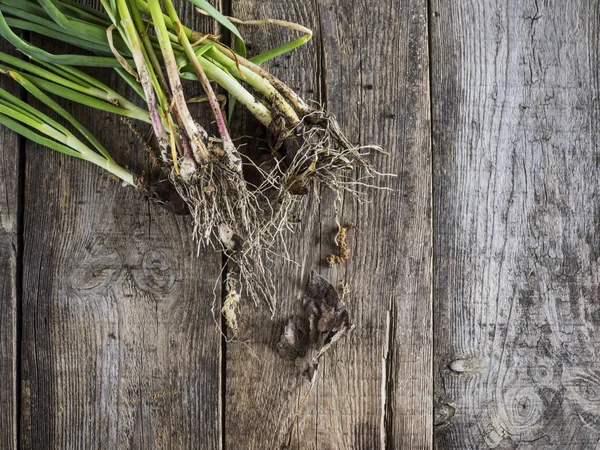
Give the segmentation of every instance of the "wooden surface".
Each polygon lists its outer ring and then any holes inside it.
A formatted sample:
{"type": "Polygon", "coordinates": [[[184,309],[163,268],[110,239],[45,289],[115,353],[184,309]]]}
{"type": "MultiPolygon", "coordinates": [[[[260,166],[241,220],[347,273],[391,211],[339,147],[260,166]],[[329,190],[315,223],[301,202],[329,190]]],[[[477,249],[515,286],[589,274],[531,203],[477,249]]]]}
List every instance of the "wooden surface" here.
{"type": "MultiPolygon", "coordinates": [[[[323,191],[319,202],[312,202],[291,248],[291,255],[300,265],[279,268],[281,306],[274,321],[282,323],[293,313],[311,269],[317,270],[335,285],[347,284],[350,290],[346,300],[357,329],[321,362],[319,380],[296,417],[310,383],[294,375],[291,364],[283,364],[275,349],[282,328],[264,327],[267,315],[259,313],[247,314],[238,339],[249,341],[249,348],[234,342],[226,346],[226,448],[276,449],[284,442],[294,449],[339,449],[430,448],[432,436],[431,407],[431,241],[430,218],[431,178],[427,40],[427,13],[424,2],[382,3],[364,0],[347,9],[345,1],[312,2],[252,1],[233,3],[233,15],[243,18],[276,17],[305,24],[315,30],[316,37],[304,49],[269,66],[272,71],[292,84],[304,97],[321,101],[335,114],[353,142],[379,143],[391,154],[373,159],[381,171],[401,175],[383,183],[394,191],[376,194],[377,202],[359,205],[346,195],[338,219],[343,223],[355,223],[359,230],[349,234],[353,258],[345,265],[331,269],[323,261],[332,251],[337,229],[333,194],[323,191]],[[390,51],[411,41],[407,58],[390,51]],[[385,37],[392,27],[400,31],[392,40],[385,37]],[[287,73],[294,67],[303,67],[290,77],[287,73]]],[[[251,29],[250,42],[258,47],[266,31],[251,29]]],[[[271,38],[270,45],[282,42],[271,38]]]]}
{"type": "MultiPolygon", "coordinates": [[[[0,448],[14,448],[17,440],[18,406],[18,379],[19,375],[17,345],[18,336],[17,331],[19,292],[21,242],[19,238],[20,224],[19,178],[22,165],[22,151],[23,140],[8,130],[2,129],[0,133],[0,381],[0,441],[0,448]]],[[[3,77],[0,81],[0,87],[17,96],[21,91],[3,77]]],[[[0,47],[2,51],[8,50],[4,42],[0,47]]]]}
{"type": "Polygon", "coordinates": [[[487,448],[516,449],[596,449],[600,443],[600,373],[598,363],[600,344],[598,205],[599,124],[598,117],[600,10],[596,1],[472,2],[467,6],[442,1],[432,1],[431,60],[434,173],[434,266],[436,446],[441,449],[487,448]]]}
{"type": "MultiPolygon", "coordinates": [[[[218,448],[221,442],[220,413],[220,336],[215,331],[211,308],[215,284],[220,272],[221,255],[207,250],[196,257],[189,221],[171,214],[82,161],[67,158],[28,143],[26,148],[23,299],[21,362],[21,447],[38,449],[97,448],[115,449],[218,448]]],[[[148,169],[147,157],[138,140],[116,116],[104,115],[85,107],[77,107],[74,114],[108,145],[118,161],[139,171],[148,169]]],[[[108,72],[105,81],[125,88],[115,75],[108,72]]],[[[220,298],[219,283],[215,294],[220,298]]]]}
{"type": "MultiPolygon", "coordinates": [[[[372,193],[373,203],[360,204],[346,195],[339,204],[326,190],[313,197],[288,248],[296,264],[274,265],[280,304],[274,316],[248,302],[243,305],[238,338],[223,339],[210,311],[220,300],[221,256],[208,250],[195,257],[188,219],[170,215],[90,166],[26,143],[23,161],[16,136],[2,130],[0,190],[0,449],[280,449],[284,444],[293,449],[596,449],[600,443],[600,373],[595,362],[600,348],[598,190],[600,8],[592,2],[511,1],[339,0],[233,0],[220,6],[239,18],[275,18],[299,22],[315,30],[310,44],[267,65],[305,98],[326,103],[353,142],[381,144],[389,154],[372,159],[380,170],[397,175],[383,183],[392,190],[372,193]],[[276,354],[275,346],[287,318],[296,311],[311,268],[350,290],[345,300],[357,329],[323,358],[314,389],[276,354]],[[355,223],[359,230],[350,234],[351,260],[332,269],[322,262],[332,250],[338,221],[355,223]]],[[[118,119],[79,107],[75,114],[114,151],[118,161],[140,171],[149,167],[136,139],[118,119]]],[[[245,27],[251,54],[284,41],[294,34],[275,28],[245,27]]],[[[237,134],[256,131],[256,124],[239,112],[237,134]]],[[[184,17],[197,17],[187,5],[184,17]]]]}
{"type": "MultiPolygon", "coordinates": [[[[297,262],[299,266],[278,264],[271,267],[277,284],[279,308],[272,320],[269,312],[263,308],[256,309],[249,307],[244,308],[236,341],[225,344],[225,438],[224,449],[242,448],[251,449],[276,448],[289,443],[296,449],[300,439],[304,439],[304,448],[315,448],[316,436],[315,409],[308,403],[298,422],[295,418],[301,399],[306,393],[307,385],[291,366],[277,355],[276,346],[285,322],[295,311],[311,270],[319,270],[320,225],[318,200],[314,199],[308,205],[306,215],[302,218],[296,235],[292,236],[289,243],[289,253],[297,262]],[[314,430],[310,434],[300,437],[308,430],[314,430]]],[[[314,39],[306,46],[290,55],[279,58],[268,67],[277,76],[282,76],[287,72],[285,81],[307,99],[318,100],[321,88],[318,39],[314,39]],[[303,70],[291,70],[297,65],[303,70]]],[[[318,29],[318,19],[314,3],[278,1],[272,2],[246,1],[232,3],[232,14],[243,19],[275,17],[302,23],[314,30],[318,29]]],[[[256,53],[262,46],[271,47],[283,43],[296,35],[280,28],[245,27],[241,29],[248,38],[249,51],[256,53]]],[[[238,114],[239,119],[249,119],[241,125],[238,134],[253,133],[258,127],[255,121],[250,119],[244,114],[238,114]]]]}

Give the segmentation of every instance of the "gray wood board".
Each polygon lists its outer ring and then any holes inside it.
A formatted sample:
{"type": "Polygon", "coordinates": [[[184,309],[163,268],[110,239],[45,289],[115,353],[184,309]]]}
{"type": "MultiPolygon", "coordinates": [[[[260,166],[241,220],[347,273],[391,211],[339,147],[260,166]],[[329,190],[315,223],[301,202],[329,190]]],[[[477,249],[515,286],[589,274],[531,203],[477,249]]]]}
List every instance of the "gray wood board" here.
{"type": "MultiPolygon", "coordinates": [[[[245,299],[240,309],[240,328],[235,341],[226,344],[225,385],[225,449],[241,448],[249,449],[279,448],[292,437],[292,448],[297,448],[298,430],[305,428],[305,415],[297,424],[294,417],[307,386],[288,364],[280,358],[275,349],[285,322],[294,313],[311,269],[318,267],[320,225],[317,218],[319,205],[316,199],[312,197],[294,235],[288,234],[288,251],[297,264],[282,264],[280,260],[270,266],[277,284],[277,310],[272,318],[264,304],[253,305],[252,299],[245,299]]],[[[319,69],[319,42],[318,37],[299,49],[268,63],[266,67],[306,99],[318,100],[320,88],[319,69]]],[[[232,1],[232,14],[243,19],[272,18],[294,21],[315,30],[317,26],[314,3],[293,2],[285,3],[274,2],[232,1]]],[[[247,38],[250,54],[255,54],[297,37],[297,33],[282,29],[259,27],[243,27],[242,31],[247,38]]],[[[238,126],[237,135],[254,134],[261,128],[244,112],[238,110],[237,118],[244,122],[238,126]]],[[[249,145],[260,148],[265,146],[252,140],[249,145]]],[[[315,445],[313,439],[306,445],[315,445]]]]}
{"type": "MultiPolygon", "coordinates": [[[[228,343],[226,367],[226,448],[275,448],[288,443],[295,449],[396,448],[430,448],[432,436],[431,407],[432,394],[431,295],[431,174],[426,3],[421,1],[369,2],[322,1],[313,4],[299,3],[233,2],[233,14],[242,18],[273,17],[302,23],[315,30],[315,37],[305,48],[270,65],[271,69],[304,96],[322,101],[336,115],[352,142],[381,144],[390,156],[374,155],[373,162],[381,170],[398,176],[384,182],[392,192],[370,191],[373,202],[359,205],[347,195],[337,215],[332,193],[323,191],[317,204],[311,200],[290,250],[300,267],[289,266],[278,268],[280,306],[274,319],[281,324],[274,332],[266,315],[245,307],[239,340],[248,342],[249,348],[240,343],[228,343]],[[294,312],[311,268],[319,271],[336,285],[347,282],[351,290],[346,303],[358,328],[346,339],[321,361],[318,383],[299,410],[309,384],[295,375],[294,365],[281,362],[274,349],[286,319],[294,312]],[[330,269],[322,262],[334,249],[333,243],[337,230],[336,218],[342,223],[354,222],[360,230],[350,236],[352,256],[348,264],[330,269]]],[[[251,42],[257,42],[265,34],[250,31],[251,42]]]]}
{"type": "MultiPolygon", "coordinates": [[[[8,129],[2,128],[0,132],[0,381],[0,449],[16,449],[17,429],[17,358],[17,328],[18,324],[17,309],[18,294],[17,287],[19,242],[18,235],[18,193],[20,169],[20,147],[22,140],[8,129]]],[[[19,88],[3,76],[0,80],[0,87],[15,95],[20,96],[19,88]]],[[[5,52],[8,46],[2,42],[0,50],[5,52]]]]}
{"type": "Polygon", "coordinates": [[[598,306],[600,274],[598,270],[599,244],[598,234],[599,54],[600,11],[597,2],[512,2],[484,1],[464,3],[433,1],[431,7],[431,68],[434,165],[434,224],[435,442],[439,449],[491,448],[514,449],[562,448],[596,449],[600,435],[598,407],[600,384],[598,361],[600,313],[598,306]]]}
{"type": "MultiPolygon", "coordinates": [[[[220,299],[219,279],[221,256],[213,251],[203,251],[196,257],[189,217],[177,217],[148,201],[139,192],[123,187],[96,167],[27,143],[25,204],[22,375],[22,448],[200,448],[215,449],[221,446],[220,401],[220,336],[214,324],[210,308],[215,296],[220,299]]],[[[70,109],[113,153],[117,161],[139,171],[148,169],[148,160],[137,139],[119,118],[81,107],[70,109]]],[[[107,71],[104,79],[124,92],[128,91],[115,75],[107,71]]],[[[183,17],[197,16],[187,5],[183,17]]]]}

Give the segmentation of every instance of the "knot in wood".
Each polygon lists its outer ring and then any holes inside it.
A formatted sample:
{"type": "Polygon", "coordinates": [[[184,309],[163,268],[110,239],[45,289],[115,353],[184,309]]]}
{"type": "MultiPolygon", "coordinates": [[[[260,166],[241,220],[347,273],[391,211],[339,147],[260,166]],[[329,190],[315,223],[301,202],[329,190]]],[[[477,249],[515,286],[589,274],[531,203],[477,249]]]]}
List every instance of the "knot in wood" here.
{"type": "Polygon", "coordinates": [[[70,274],[69,281],[70,287],[76,292],[93,292],[101,294],[110,289],[116,282],[123,268],[123,261],[121,256],[115,248],[106,242],[106,237],[99,236],[82,249],[79,255],[73,258],[78,261],[70,274]]]}
{"type": "Polygon", "coordinates": [[[459,374],[466,373],[470,373],[474,374],[481,373],[485,370],[486,366],[484,361],[480,358],[476,357],[471,358],[457,359],[449,363],[448,368],[453,372],[459,374]]]}
{"type": "Polygon", "coordinates": [[[139,289],[151,294],[162,296],[170,292],[176,282],[178,269],[176,264],[170,259],[165,251],[161,249],[152,249],[145,252],[142,258],[141,267],[133,273],[135,281],[139,289]]]}

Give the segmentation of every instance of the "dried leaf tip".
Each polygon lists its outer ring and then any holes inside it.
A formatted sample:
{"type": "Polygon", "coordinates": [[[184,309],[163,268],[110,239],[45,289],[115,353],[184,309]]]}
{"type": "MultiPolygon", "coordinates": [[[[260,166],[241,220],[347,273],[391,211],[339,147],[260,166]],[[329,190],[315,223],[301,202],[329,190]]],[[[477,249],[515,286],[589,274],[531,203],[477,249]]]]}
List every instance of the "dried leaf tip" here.
{"type": "Polygon", "coordinates": [[[281,356],[285,359],[294,361],[300,372],[308,377],[311,382],[315,380],[320,357],[336,342],[348,334],[354,327],[350,320],[349,314],[339,294],[330,282],[312,270],[300,312],[290,319],[283,332],[277,347],[281,356]]]}

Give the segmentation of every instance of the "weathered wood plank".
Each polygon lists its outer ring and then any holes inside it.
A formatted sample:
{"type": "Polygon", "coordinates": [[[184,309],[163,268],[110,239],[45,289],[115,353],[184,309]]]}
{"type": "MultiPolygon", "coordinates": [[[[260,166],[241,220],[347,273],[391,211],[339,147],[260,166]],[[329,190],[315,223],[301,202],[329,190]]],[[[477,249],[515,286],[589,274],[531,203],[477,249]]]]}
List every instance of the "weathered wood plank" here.
{"type": "MultiPolygon", "coordinates": [[[[288,247],[290,255],[299,265],[279,264],[271,267],[276,281],[279,305],[273,319],[263,304],[255,308],[251,299],[245,299],[240,312],[240,327],[237,340],[248,343],[230,342],[226,345],[225,414],[225,449],[243,448],[251,449],[279,448],[292,437],[292,448],[298,448],[298,429],[306,427],[306,415],[302,414],[297,424],[294,419],[301,397],[306,393],[307,385],[277,354],[275,349],[284,323],[294,312],[311,269],[318,267],[319,227],[317,201],[311,201],[295,235],[289,237],[288,247]]],[[[305,46],[265,65],[276,75],[280,77],[306,99],[318,99],[320,89],[319,68],[319,40],[317,36],[305,46]]],[[[317,26],[314,2],[284,1],[272,1],[266,2],[233,0],[231,6],[233,15],[242,19],[271,18],[295,21],[315,30],[317,26]]],[[[242,31],[246,37],[250,53],[255,54],[285,42],[296,35],[288,31],[281,32],[275,28],[243,27],[242,31]]],[[[237,119],[244,121],[236,131],[238,135],[255,134],[261,127],[245,113],[238,111],[237,119]]],[[[255,148],[257,142],[250,142],[255,148]]]]}
{"type": "Polygon", "coordinates": [[[374,158],[379,170],[399,176],[385,184],[394,190],[389,193],[372,193],[373,203],[357,206],[345,201],[345,221],[354,221],[360,230],[352,237],[353,256],[345,268],[338,269],[337,278],[350,284],[349,308],[354,313],[357,326],[346,347],[327,355],[319,398],[318,448],[407,448],[431,448],[432,375],[431,306],[431,177],[427,24],[427,7],[424,1],[380,1],[366,0],[355,2],[328,0],[321,3],[320,15],[326,72],[328,108],[337,114],[345,129],[357,133],[351,137],[355,142],[380,144],[390,155],[374,158]]]}
{"type": "MultiPolygon", "coordinates": [[[[253,359],[244,345],[227,345],[226,448],[273,448],[289,441],[294,449],[398,448],[429,448],[432,436],[431,409],[431,177],[426,3],[421,1],[391,2],[366,1],[351,5],[344,1],[322,1],[314,5],[292,2],[233,2],[234,14],[243,17],[277,17],[302,23],[316,30],[314,43],[271,68],[285,80],[320,67],[321,98],[356,142],[381,144],[391,155],[374,157],[375,163],[383,171],[401,175],[389,182],[392,193],[373,193],[376,202],[357,206],[347,197],[339,220],[355,222],[360,231],[350,237],[353,257],[346,266],[331,269],[321,264],[332,249],[337,228],[332,196],[324,191],[317,215],[312,208],[304,219],[292,253],[301,265],[298,270],[281,268],[281,307],[275,319],[280,325],[293,311],[309,270],[315,268],[336,284],[347,282],[352,290],[346,301],[358,328],[322,361],[319,381],[297,418],[293,418],[309,385],[293,378],[293,368],[281,361],[274,350],[282,326],[264,325],[267,316],[246,310],[239,340],[247,340],[258,359],[253,359]],[[290,439],[290,424],[295,426],[290,439]]],[[[290,84],[308,94],[320,86],[310,78],[303,82],[294,80],[290,84]]]]}
{"type": "MultiPolygon", "coordinates": [[[[17,449],[17,443],[17,366],[17,267],[18,245],[18,202],[19,152],[19,145],[20,141],[15,134],[3,128],[0,132],[0,381],[0,449],[17,449]]],[[[0,87],[18,96],[19,90],[3,76],[0,80],[0,87]]],[[[6,45],[2,44],[0,50],[7,51],[6,45]]]]}
{"type": "Polygon", "coordinates": [[[439,449],[496,448],[553,448],[596,449],[600,438],[598,402],[600,383],[597,361],[600,346],[598,241],[599,87],[599,55],[600,9],[597,2],[532,1],[528,2],[473,1],[468,4],[432,1],[432,82],[435,176],[436,184],[434,202],[435,306],[436,444],[439,449]]]}
{"type": "MultiPolygon", "coordinates": [[[[27,148],[24,263],[23,394],[22,448],[65,448],[220,449],[220,337],[210,311],[214,288],[220,273],[220,254],[205,250],[196,258],[188,218],[176,217],[149,202],[130,188],[124,188],[94,167],[29,144],[27,148]]],[[[112,150],[117,160],[139,171],[148,167],[147,157],[128,128],[116,117],[77,107],[76,116],[112,150]]],[[[188,6],[185,13],[189,18],[192,8],[188,6]]],[[[110,83],[119,83],[113,74],[110,83]]]]}

